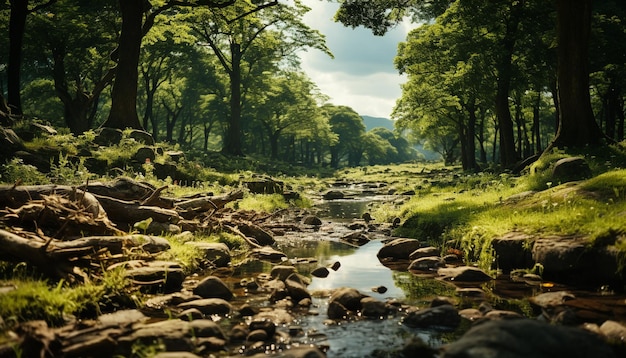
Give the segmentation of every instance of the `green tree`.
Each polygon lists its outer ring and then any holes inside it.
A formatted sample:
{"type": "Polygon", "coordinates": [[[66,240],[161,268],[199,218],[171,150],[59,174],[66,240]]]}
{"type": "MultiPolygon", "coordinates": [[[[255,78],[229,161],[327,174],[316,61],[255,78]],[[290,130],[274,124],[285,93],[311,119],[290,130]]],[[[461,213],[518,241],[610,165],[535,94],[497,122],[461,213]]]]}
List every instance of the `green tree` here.
{"type": "Polygon", "coordinates": [[[214,52],[228,75],[230,82],[230,116],[224,142],[223,151],[228,154],[235,155],[243,155],[242,144],[242,76],[243,72],[242,64],[252,65],[258,61],[276,60],[276,53],[272,52],[269,58],[246,58],[248,52],[262,36],[263,33],[270,30],[279,33],[282,45],[276,48],[282,50],[280,54],[285,55],[298,49],[309,47],[317,48],[328,53],[323,36],[317,31],[311,29],[302,22],[301,17],[310,9],[297,2],[291,6],[284,4],[270,3],[259,6],[247,1],[242,1],[227,9],[198,11],[194,15],[194,28],[197,34],[214,52]]]}
{"type": "Polygon", "coordinates": [[[56,93],[64,107],[65,125],[76,135],[93,128],[101,94],[110,84],[114,75],[109,54],[115,47],[115,37],[117,13],[112,4],[74,3],[67,1],[61,1],[43,11],[38,11],[31,16],[30,26],[31,30],[27,33],[27,44],[24,51],[28,53],[34,68],[40,64],[47,64],[49,75],[53,80],[56,93]],[[104,27],[108,24],[112,25],[108,28],[104,27]]]}
{"type": "Polygon", "coordinates": [[[8,30],[9,34],[9,51],[7,67],[7,88],[8,94],[7,98],[9,106],[12,106],[12,111],[16,114],[22,114],[21,93],[21,76],[22,54],[23,41],[26,28],[26,20],[29,14],[54,4],[57,0],[39,1],[34,1],[32,4],[29,0],[9,0],[10,8],[9,26],[8,30]],[[34,7],[30,7],[31,3],[34,7]]]}
{"type": "Polygon", "coordinates": [[[365,133],[365,126],[360,115],[351,108],[346,106],[338,106],[330,104],[326,104],[321,108],[327,117],[332,131],[337,135],[338,139],[336,143],[331,144],[330,151],[331,156],[330,163],[331,167],[338,168],[341,161],[344,157],[347,157],[348,165],[353,166],[359,165],[364,149],[362,137],[365,133]]]}

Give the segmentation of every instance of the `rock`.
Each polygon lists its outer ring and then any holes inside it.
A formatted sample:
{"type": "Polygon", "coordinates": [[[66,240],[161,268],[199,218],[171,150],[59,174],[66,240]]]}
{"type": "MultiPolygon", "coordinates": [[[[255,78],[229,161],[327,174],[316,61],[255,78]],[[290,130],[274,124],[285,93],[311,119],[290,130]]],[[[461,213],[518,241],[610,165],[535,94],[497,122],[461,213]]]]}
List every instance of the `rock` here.
{"type": "Polygon", "coordinates": [[[149,133],[145,131],[137,129],[132,129],[131,131],[130,129],[129,137],[133,139],[137,142],[143,144],[151,146],[155,144],[155,142],[153,136],[149,133]]]}
{"type": "Polygon", "coordinates": [[[404,345],[401,351],[403,357],[413,357],[428,358],[432,358],[436,357],[437,350],[433,349],[418,336],[414,336],[407,340],[404,345]]]}
{"type": "Polygon", "coordinates": [[[172,162],[178,163],[185,159],[185,154],[183,151],[169,150],[171,151],[166,151],[164,154],[168,156],[172,162]]]}
{"type": "Polygon", "coordinates": [[[264,341],[268,340],[268,337],[267,332],[261,329],[256,329],[258,330],[249,331],[251,332],[247,335],[246,340],[250,342],[264,341]]]}
{"type": "Polygon", "coordinates": [[[456,309],[451,305],[443,305],[419,310],[410,310],[401,322],[409,327],[420,328],[431,328],[436,327],[444,329],[454,329],[461,323],[461,317],[456,309]]]}
{"type": "MultiPolygon", "coordinates": [[[[304,346],[292,346],[291,348],[281,351],[282,352],[274,357],[287,358],[326,358],[326,355],[316,347],[306,345],[304,346]]],[[[269,354],[263,353],[259,353],[249,356],[249,358],[267,358],[269,354]]]]}
{"type": "Polygon", "coordinates": [[[112,145],[119,144],[122,139],[123,135],[122,130],[114,128],[103,127],[95,131],[96,135],[94,139],[94,143],[100,146],[108,146],[112,145]]]}
{"type": "Polygon", "coordinates": [[[419,240],[404,238],[398,238],[390,241],[384,244],[381,248],[377,254],[378,260],[387,258],[394,259],[409,259],[409,255],[413,252],[421,247],[421,244],[419,240]]]}
{"type": "Polygon", "coordinates": [[[362,298],[360,303],[361,307],[361,312],[363,316],[368,317],[373,317],[378,318],[386,316],[387,312],[386,304],[385,303],[374,298],[366,296],[362,298]]]}
{"type": "Polygon", "coordinates": [[[103,314],[98,317],[98,322],[105,326],[124,326],[130,324],[130,323],[145,322],[150,319],[140,311],[135,309],[126,310],[121,310],[111,313],[103,314]]]}
{"type": "Polygon", "coordinates": [[[408,270],[423,271],[436,271],[440,267],[445,266],[445,261],[441,257],[435,256],[429,257],[422,257],[414,260],[409,264],[408,270]]]}
{"type": "Polygon", "coordinates": [[[454,306],[455,304],[454,300],[452,298],[443,296],[440,296],[433,298],[430,303],[430,307],[435,307],[445,305],[450,305],[454,306]]]}
{"type": "Polygon", "coordinates": [[[542,308],[550,308],[557,307],[563,305],[566,301],[575,299],[574,295],[566,291],[558,291],[556,292],[549,292],[540,294],[529,298],[530,303],[542,308]]]}
{"type": "Polygon", "coordinates": [[[220,298],[229,301],[233,298],[233,294],[231,291],[221,279],[215,276],[208,276],[200,282],[198,284],[193,290],[193,293],[203,298],[220,298]]]}
{"type": "Polygon", "coordinates": [[[132,159],[136,162],[143,164],[144,163],[154,163],[154,162],[156,155],[154,148],[150,147],[140,147],[135,153],[132,157],[132,159]]]}
{"type": "Polygon", "coordinates": [[[610,342],[622,343],[622,345],[626,344],[626,326],[618,322],[610,320],[606,320],[599,328],[601,333],[608,338],[610,342]]]}
{"type": "Polygon", "coordinates": [[[276,324],[270,320],[268,319],[256,319],[252,321],[251,321],[249,325],[249,329],[251,333],[258,330],[265,332],[266,336],[267,337],[271,338],[272,337],[276,334],[276,324]]]}
{"type": "Polygon", "coordinates": [[[329,275],[329,271],[328,268],[324,267],[319,267],[310,272],[313,277],[324,278],[328,276],[329,275]]]}
{"type": "Polygon", "coordinates": [[[201,357],[197,355],[190,352],[178,351],[176,352],[165,352],[157,353],[157,354],[152,357],[154,358],[201,358],[201,357]]]}
{"type": "Polygon", "coordinates": [[[383,294],[387,292],[387,287],[381,285],[381,286],[372,287],[372,291],[378,293],[383,294]]]}
{"type": "Polygon", "coordinates": [[[207,260],[211,263],[217,267],[227,267],[231,261],[231,254],[229,249],[227,245],[223,243],[213,243],[201,242],[189,241],[184,243],[186,245],[190,245],[194,247],[203,252],[203,258],[207,260]]]}
{"type": "Polygon", "coordinates": [[[580,180],[589,178],[592,174],[590,167],[584,158],[580,157],[569,157],[558,160],[554,165],[552,172],[552,180],[561,183],[580,180]]]}
{"type": "Polygon", "coordinates": [[[275,266],[271,269],[270,274],[271,278],[276,279],[280,279],[278,280],[284,281],[290,276],[295,273],[297,273],[296,268],[293,266],[282,265],[278,265],[276,266],[275,266]]]}
{"type": "Polygon", "coordinates": [[[361,300],[363,296],[359,291],[353,288],[342,287],[335,290],[331,295],[329,299],[329,303],[335,302],[339,303],[351,311],[357,311],[361,309],[361,300]]]}
{"type": "MultiPolygon", "coordinates": [[[[145,290],[152,292],[158,291],[171,292],[180,290],[185,277],[184,271],[178,262],[162,261],[158,260],[152,261],[135,260],[121,263],[126,269],[126,276],[131,279],[145,290]]],[[[119,265],[113,265],[108,268],[111,269],[119,265]]]]}
{"type": "Polygon", "coordinates": [[[369,242],[370,241],[369,237],[362,232],[356,231],[358,232],[353,232],[349,234],[342,236],[341,239],[342,240],[350,244],[354,245],[361,246],[369,242]]]}
{"type": "Polygon", "coordinates": [[[531,245],[532,236],[518,232],[511,232],[500,237],[494,238],[491,243],[492,246],[495,252],[498,268],[502,269],[505,273],[515,269],[531,268],[534,263],[532,256],[531,245]]]}
{"type": "Polygon", "coordinates": [[[191,308],[180,312],[177,316],[177,318],[183,320],[187,321],[191,321],[201,319],[204,317],[201,311],[196,308],[191,308]]]}
{"type": "Polygon", "coordinates": [[[485,291],[479,288],[457,288],[456,290],[456,294],[461,297],[482,300],[486,299],[486,295],[485,291]]]}
{"type": "Polygon", "coordinates": [[[483,314],[480,310],[473,308],[469,308],[458,311],[459,315],[463,318],[473,322],[483,318],[483,314]]]}
{"type": "Polygon", "coordinates": [[[205,315],[226,315],[230,314],[232,310],[232,306],[226,300],[219,298],[208,298],[204,299],[198,299],[186,302],[180,303],[177,307],[184,310],[186,309],[195,308],[197,309],[205,315]]]}
{"type": "Polygon", "coordinates": [[[281,262],[287,260],[287,255],[268,246],[266,246],[259,248],[255,248],[250,252],[251,256],[255,257],[261,260],[265,260],[273,262],[281,262]]]}
{"type": "Polygon", "coordinates": [[[21,138],[11,129],[0,126],[0,146],[4,149],[0,153],[0,159],[8,159],[12,157],[13,153],[20,151],[24,151],[25,147],[23,142],[21,138]]]}
{"type": "Polygon", "coordinates": [[[618,250],[611,246],[590,247],[588,239],[584,237],[569,237],[551,236],[541,238],[536,240],[532,251],[533,260],[543,265],[543,277],[550,280],[567,283],[601,285],[607,282],[621,282],[619,275],[619,255],[618,250]]]}
{"type": "Polygon", "coordinates": [[[294,273],[289,278],[285,280],[285,286],[289,296],[290,296],[292,301],[296,303],[304,299],[311,299],[311,295],[307,290],[304,284],[298,279],[298,275],[294,273]]]}
{"type": "Polygon", "coordinates": [[[306,225],[309,225],[318,226],[322,225],[322,222],[320,218],[316,216],[312,215],[307,215],[302,219],[302,223],[306,225]]]}
{"type": "Polygon", "coordinates": [[[255,178],[255,179],[247,181],[243,184],[249,189],[251,193],[258,194],[282,194],[283,190],[284,182],[276,181],[270,178],[255,178]]]}
{"type": "Polygon", "coordinates": [[[411,253],[410,252],[409,259],[411,260],[415,260],[424,257],[435,257],[440,255],[441,251],[441,250],[437,248],[432,246],[427,246],[429,247],[423,247],[416,250],[411,253]]]}
{"type": "Polygon", "coordinates": [[[336,190],[329,190],[322,195],[322,198],[326,200],[332,200],[343,199],[345,196],[343,192],[336,190]]]}
{"type": "Polygon", "coordinates": [[[178,234],[182,232],[180,226],[170,223],[165,223],[153,221],[151,221],[145,231],[146,234],[155,235],[174,235],[178,234]]]}
{"type": "Polygon", "coordinates": [[[484,315],[485,318],[493,320],[498,319],[520,319],[525,318],[520,314],[518,313],[513,311],[503,310],[491,310],[484,315]]]}
{"type": "Polygon", "coordinates": [[[338,261],[337,261],[333,263],[330,267],[333,271],[337,271],[341,266],[341,263],[338,261]]]}
{"type": "Polygon", "coordinates": [[[119,338],[118,340],[121,353],[127,354],[130,353],[132,345],[138,343],[148,345],[152,344],[157,341],[162,342],[167,351],[192,351],[196,348],[194,342],[197,337],[211,337],[224,338],[224,334],[216,323],[210,320],[198,320],[191,322],[184,321],[177,319],[172,319],[146,324],[136,325],[134,331],[128,335],[119,338]]]}
{"type": "Polygon", "coordinates": [[[254,238],[261,246],[269,246],[274,244],[275,240],[272,234],[268,231],[255,224],[251,223],[247,223],[242,221],[243,222],[238,223],[238,228],[245,236],[254,238]]]}
{"type": "Polygon", "coordinates": [[[579,328],[552,325],[538,321],[526,319],[517,319],[515,320],[503,320],[487,321],[473,327],[458,340],[442,347],[441,358],[473,358],[494,357],[523,358],[527,357],[542,358],[564,357],[573,358],[600,357],[611,358],[615,357],[610,347],[597,336],[579,328]]]}
{"type": "Polygon", "coordinates": [[[329,319],[346,319],[350,313],[348,309],[340,303],[336,301],[332,302],[329,302],[327,310],[327,314],[329,319]]]}
{"type": "Polygon", "coordinates": [[[438,270],[438,274],[447,280],[458,282],[483,282],[488,281],[494,279],[479,268],[468,266],[458,266],[460,267],[446,268],[441,268],[438,270]]]}
{"type": "Polygon", "coordinates": [[[226,338],[224,333],[218,324],[212,320],[208,319],[201,319],[197,320],[193,320],[190,324],[190,328],[193,330],[193,334],[197,337],[214,337],[222,339],[226,338]]]}

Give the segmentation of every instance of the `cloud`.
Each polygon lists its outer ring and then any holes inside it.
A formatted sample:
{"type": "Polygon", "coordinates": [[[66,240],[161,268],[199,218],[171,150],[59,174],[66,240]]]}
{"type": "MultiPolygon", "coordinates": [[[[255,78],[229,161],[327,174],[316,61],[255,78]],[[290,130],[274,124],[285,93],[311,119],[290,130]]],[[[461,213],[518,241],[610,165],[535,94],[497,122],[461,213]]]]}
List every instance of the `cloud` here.
{"type": "Polygon", "coordinates": [[[414,26],[401,25],[382,36],[374,36],[369,29],[361,28],[351,29],[333,21],[333,16],[339,4],[318,0],[304,0],[304,3],[313,9],[305,16],[304,21],[312,28],[318,30],[326,36],[327,45],[336,58],[332,59],[318,51],[303,52],[301,56],[303,69],[318,86],[323,93],[331,97],[330,103],[349,106],[360,114],[389,118],[396,101],[401,95],[400,84],[405,81],[405,77],[400,75],[394,66],[393,61],[397,53],[397,44],[405,39],[409,28],[414,26]]]}

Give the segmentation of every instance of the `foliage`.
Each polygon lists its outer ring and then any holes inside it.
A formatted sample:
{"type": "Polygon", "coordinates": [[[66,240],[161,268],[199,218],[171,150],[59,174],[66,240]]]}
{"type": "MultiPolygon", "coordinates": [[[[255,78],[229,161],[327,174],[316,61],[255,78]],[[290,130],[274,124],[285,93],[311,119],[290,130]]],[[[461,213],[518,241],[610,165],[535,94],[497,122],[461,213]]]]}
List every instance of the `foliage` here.
{"type": "Polygon", "coordinates": [[[277,210],[289,208],[289,204],[285,200],[283,195],[279,194],[245,194],[244,198],[236,202],[227,204],[238,210],[251,210],[268,213],[271,213],[277,210]]]}
{"type": "Polygon", "coordinates": [[[25,265],[19,264],[13,268],[12,278],[2,281],[3,286],[14,286],[12,290],[0,295],[0,315],[6,321],[15,323],[30,320],[44,320],[52,326],[57,326],[65,322],[67,315],[75,315],[83,317],[94,317],[101,312],[101,308],[115,303],[114,300],[124,297],[130,300],[135,300],[131,292],[127,290],[127,284],[123,270],[105,271],[101,280],[74,286],[62,281],[55,283],[34,278],[28,274],[20,273],[20,268],[25,265]]]}

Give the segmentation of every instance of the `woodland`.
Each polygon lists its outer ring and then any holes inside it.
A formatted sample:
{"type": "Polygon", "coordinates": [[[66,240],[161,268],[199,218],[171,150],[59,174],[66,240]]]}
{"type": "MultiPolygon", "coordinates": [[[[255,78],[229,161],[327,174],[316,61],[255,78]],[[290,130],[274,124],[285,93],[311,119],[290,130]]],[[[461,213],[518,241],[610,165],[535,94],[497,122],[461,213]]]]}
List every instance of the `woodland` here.
{"type": "Polygon", "coordinates": [[[507,328],[514,332],[493,342],[494,356],[540,356],[548,351],[570,356],[622,356],[626,350],[626,223],[626,142],[624,138],[626,71],[626,3],[622,0],[455,0],[334,0],[339,6],[334,20],[348,27],[364,26],[379,36],[410,18],[415,27],[398,47],[394,65],[407,79],[391,116],[395,128],[366,128],[363,115],[323,94],[301,67],[300,52],[317,50],[332,57],[325,36],[302,21],[309,8],[298,0],[6,0],[0,2],[0,251],[0,357],[109,356],[218,356],[362,357],[361,348],[374,357],[463,357],[507,328]],[[381,248],[356,264],[358,276],[375,265],[389,280],[369,284],[367,293],[352,287],[308,290],[313,282],[345,271],[360,249],[373,242],[381,248]],[[362,211],[332,218],[324,205],[345,210],[356,202],[362,211]],[[440,154],[442,161],[426,161],[418,147],[440,154]],[[369,335],[390,326],[378,347],[369,335]],[[405,297],[384,295],[388,289],[405,292],[405,297]],[[524,354],[506,355],[507,349],[521,349],[524,354]]]}
{"type": "Polygon", "coordinates": [[[620,141],[624,139],[624,5],[618,1],[497,1],[479,5],[461,1],[344,1],[335,17],[347,26],[365,26],[380,35],[406,17],[422,23],[399,46],[395,66],[409,77],[392,115],[397,127],[394,132],[381,128],[367,133],[357,112],[340,104],[332,104],[300,68],[298,54],[302,50],[322,51],[332,56],[325,44],[325,35],[301,22],[308,8],[298,1],[275,2],[219,1],[114,1],[82,2],[54,1],[5,1],[0,10],[3,44],[0,51],[3,124],[8,125],[21,115],[79,135],[101,127],[145,129],[158,141],[173,143],[191,152],[220,151],[229,155],[254,155],[307,166],[383,164],[416,159],[411,143],[420,143],[440,153],[448,164],[459,160],[467,171],[495,165],[513,169],[520,161],[542,152],[551,145],[574,148],[620,141]]]}

